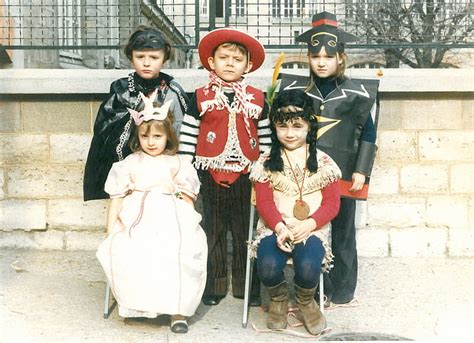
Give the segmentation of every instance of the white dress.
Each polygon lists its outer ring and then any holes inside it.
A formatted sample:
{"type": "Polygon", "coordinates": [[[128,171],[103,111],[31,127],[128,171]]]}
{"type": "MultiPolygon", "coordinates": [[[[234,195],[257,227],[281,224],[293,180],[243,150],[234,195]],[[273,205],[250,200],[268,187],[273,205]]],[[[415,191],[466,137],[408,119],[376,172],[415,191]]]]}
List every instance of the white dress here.
{"type": "Polygon", "coordinates": [[[160,155],[154,158],[142,152],[138,152],[113,165],[105,185],[105,191],[110,194],[111,198],[124,197],[118,220],[115,224],[111,234],[99,245],[97,255],[111,286],[112,291],[119,305],[119,314],[124,317],[155,317],[160,314],[179,314],[187,316],[193,315],[200,302],[206,280],[207,248],[206,237],[200,225],[201,215],[193,209],[191,205],[178,197],[180,192],[195,198],[199,191],[200,183],[195,169],[191,164],[178,156],[160,155]]]}

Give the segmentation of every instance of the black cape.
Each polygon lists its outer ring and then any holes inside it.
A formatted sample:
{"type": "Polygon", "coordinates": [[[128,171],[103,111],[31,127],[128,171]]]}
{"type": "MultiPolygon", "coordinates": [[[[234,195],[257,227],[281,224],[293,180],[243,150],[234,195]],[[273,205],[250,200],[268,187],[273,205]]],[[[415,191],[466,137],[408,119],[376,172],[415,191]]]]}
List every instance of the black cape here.
{"type": "Polygon", "coordinates": [[[169,97],[178,98],[179,108],[182,114],[186,113],[188,99],[186,94],[171,75],[160,73],[158,78],[151,80],[145,80],[139,77],[135,72],[126,77],[116,80],[111,84],[108,98],[100,105],[94,126],[94,132],[85,167],[83,187],[84,200],[105,199],[110,197],[104,190],[104,185],[113,163],[123,159],[131,153],[128,143],[134,125],[127,108],[136,109],[142,100],[139,97],[139,91],[146,95],[158,87],[158,101],[163,102],[169,97]]]}

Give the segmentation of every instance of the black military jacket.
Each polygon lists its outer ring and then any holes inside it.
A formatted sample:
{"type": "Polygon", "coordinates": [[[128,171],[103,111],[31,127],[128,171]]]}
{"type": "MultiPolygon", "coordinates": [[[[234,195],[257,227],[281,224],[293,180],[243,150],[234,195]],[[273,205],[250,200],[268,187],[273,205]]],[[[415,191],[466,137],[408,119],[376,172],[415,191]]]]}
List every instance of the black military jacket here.
{"type": "Polygon", "coordinates": [[[377,95],[379,80],[344,79],[324,98],[315,84],[308,90],[309,77],[285,74],[281,74],[280,90],[294,88],[304,89],[313,100],[313,105],[318,121],[318,138],[317,147],[332,157],[338,165],[342,171],[341,190],[341,195],[347,197],[365,199],[367,195],[367,188],[360,194],[354,194],[347,191],[352,181],[352,173],[357,172],[365,174],[367,185],[374,160],[376,148],[375,144],[366,142],[360,140],[361,132],[370,114],[376,129],[378,120],[378,99],[377,95]]]}

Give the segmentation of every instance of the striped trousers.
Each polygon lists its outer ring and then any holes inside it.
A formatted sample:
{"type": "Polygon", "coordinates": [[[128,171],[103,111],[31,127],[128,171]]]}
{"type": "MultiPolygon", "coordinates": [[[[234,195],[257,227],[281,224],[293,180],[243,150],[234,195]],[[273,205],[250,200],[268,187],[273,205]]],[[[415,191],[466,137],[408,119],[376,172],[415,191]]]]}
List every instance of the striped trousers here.
{"type": "Polygon", "coordinates": [[[208,250],[208,265],[206,286],[204,294],[209,295],[223,296],[227,294],[228,277],[227,264],[227,234],[230,230],[232,237],[232,290],[235,297],[243,297],[244,293],[245,274],[247,251],[246,243],[249,223],[251,184],[247,174],[242,174],[228,189],[217,185],[207,170],[199,170],[199,177],[202,183],[200,193],[203,205],[203,228],[207,236],[208,250]]]}

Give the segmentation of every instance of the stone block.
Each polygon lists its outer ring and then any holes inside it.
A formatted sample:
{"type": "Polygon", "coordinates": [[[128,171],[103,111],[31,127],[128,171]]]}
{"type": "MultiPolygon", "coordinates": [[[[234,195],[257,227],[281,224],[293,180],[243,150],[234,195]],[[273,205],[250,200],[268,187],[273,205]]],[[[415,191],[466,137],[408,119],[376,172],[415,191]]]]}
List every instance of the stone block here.
{"type": "Polygon", "coordinates": [[[367,201],[356,201],[356,203],[355,224],[356,228],[365,228],[367,225],[367,201]]]}
{"type": "Polygon", "coordinates": [[[402,193],[418,194],[423,193],[431,194],[436,193],[446,193],[449,187],[449,172],[448,174],[449,167],[444,164],[442,165],[407,165],[402,167],[400,171],[400,188],[402,193]]]}
{"type": "Polygon", "coordinates": [[[377,151],[378,159],[382,162],[405,161],[412,161],[417,159],[417,137],[415,132],[391,131],[383,131],[379,133],[377,142],[378,148],[378,153],[377,151]]]}
{"type": "Polygon", "coordinates": [[[102,200],[85,202],[81,199],[56,199],[48,201],[48,223],[50,227],[64,229],[97,228],[106,228],[107,217],[108,200],[102,200]]]}
{"type": "Polygon", "coordinates": [[[459,164],[451,166],[450,183],[451,193],[460,194],[458,193],[469,194],[474,194],[474,164],[459,164]]]}
{"type": "Polygon", "coordinates": [[[46,216],[47,206],[45,200],[2,200],[0,203],[0,230],[42,230],[46,229],[46,216]]]}
{"type": "Polygon", "coordinates": [[[419,150],[420,160],[425,161],[474,161],[474,131],[458,131],[440,132],[428,131],[428,132],[419,132],[419,150]]]}
{"type": "Polygon", "coordinates": [[[65,233],[65,250],[97,250],[98,247],[102,240],[106,238],[105,228],[103,232],[75,231],[70,231],[65,233]]]}
{"type": "Polygon", "coordinates": [[[51,151],[50,156],[51,162],[56,163],[85,163],[87,156],[92,136],[90,135],[63,134],[61,135],[50,135],[50,147],[51,151]]]}
{"type": "Polygon", "coordinates": [[[418,226],[424,224],[426,213],[425,198],[414,197],[416,198],[409,197],[393,196],[389,197],[385,196],[373,196],[368,202],[368,227],[402,228],[418,226]]]}
{"type": "Polygon", "coordinates": [[[437,256],[441,257],[446,255],[447,241],[447,229],[423,228],[415,228],[411,229],[391,229],[389,234],[390,240],[390,248],[391,256],[396,257],[432,257],[437,256]]]}
{"type": "Polygon", "coordinates": [[[21,248],[30,249],[53,250],[60,250],[64,249],[64,233],[59,231],[51,230],[44,232],[24,232],[20,231],[6,232],[0,232],[0,248],[21,248]]]}
{"type": "Polygon", "coordinates": [[[387,99],[383,98],[380,103],[380,107],[378,129],[379,131],[388,130],[399,130],[402,126],[403,101],[399,99],[387,99]]]}
{"type": "Polygon", "coordinates": [[[20,102],[0,101],[0,132],[18,132],[22,129],[21,125],[21,121],[20,102]]]}
{"type": "Polygon", "coordinates": [[[90,133],[90,114],[91,108],[87,102],[59,101],[55,101],[52,99],[49,101],[26,101],[21,103],[21,111],[23,118],[24,131],[28,132],[43,133],[90,133]]]}
{"type": "Polygon", "coordinates": [[[474,228],[474,195],[471,195],[469,200],[468,207],[468,220],[469,226],[470,228],[474,228]]]}
{"type": "Polygon", "coordinates": [[[428,226],[435,227],[445,227],[450,228],[465,229],[469,228],[468,210],[469,206],[469,198],[460,196],[434,196],[427,198],[427,209],[426,222],[428,226]]]}
{"type": "Polygon", "coordinates": [[[93,127],[98,113],[99,107],[100,109],[101,102],[99,101],[92,101],[91,104],[91,131],[89,132],[92,132],[93,127]]]}
{"type": "Polygon", "coordinates": [[[471,229],[459,230],[453,229],[449,231],[448,252],[449,256],[458,257],[470,257],[474,256],[474,241],[473,230],[471,229]]]}
{"type": "Polygon", "coordinates": [[[385,257],[389,256],[389,235],[388,230],[382,229],[361,229],[357,231],[357,248],[358,256],[367,257],[385,257]]]}
{"type": "Polygon", "coordinates": [[[463,103],[462,98],[458,96],[446,97],[441,98],[437,95],[430,96],[423,94],[411,99],[404,100],[403,113],[402,128],[412,130],[429,130],[433,129],[454,130],[463,128],[463,103]]]}
{"type": "Polygon", "coordinates": [[[7,136],[0,136],[0,146],[2,147],[0,150],[0,161],[6,164],[26,164],[47,163],[49,156],[49,149],[47,136],[43,135],[9,135],[7,136]]]}
{"type": "Polygon", "coordinates": [[[41,249],[61,250],[64,249],[64,233],[56,230],[48,230],[45,232],[33,232],[35,244],[34,248],[41,249]]]}
{"type": "Polygon", "coordinates": [[[83,166],[77,166],[49,165],[51,166],[42,166],[20,167],[14,169],[7,172],[7,192],[8,196],[19,197],[37,197],[41,198],[62,197],[82,197],[82,186],[83,166]]]}
{"type": "Polygon", "coordinates": [[[376,164],[373,169],[370,180],[369,195],[369,199],[371,195],[384,194],[398,194],[399,190],[399,168],[395,166],[384,165],[376,164]]]}
{"type": "Polygon", "coordinates": [[[464,129],[470,130],[474,130],[474,100],[472,99],[464,99],[463,102],[462,112],[463,114],[463,125],[464,129]]]}
{"type": "Polygon", "coordinates": [[[2,168],[0,168],[0,199],[3,199],[4,197],[4,183],[5,185],[4,169],[2,168]]]}

